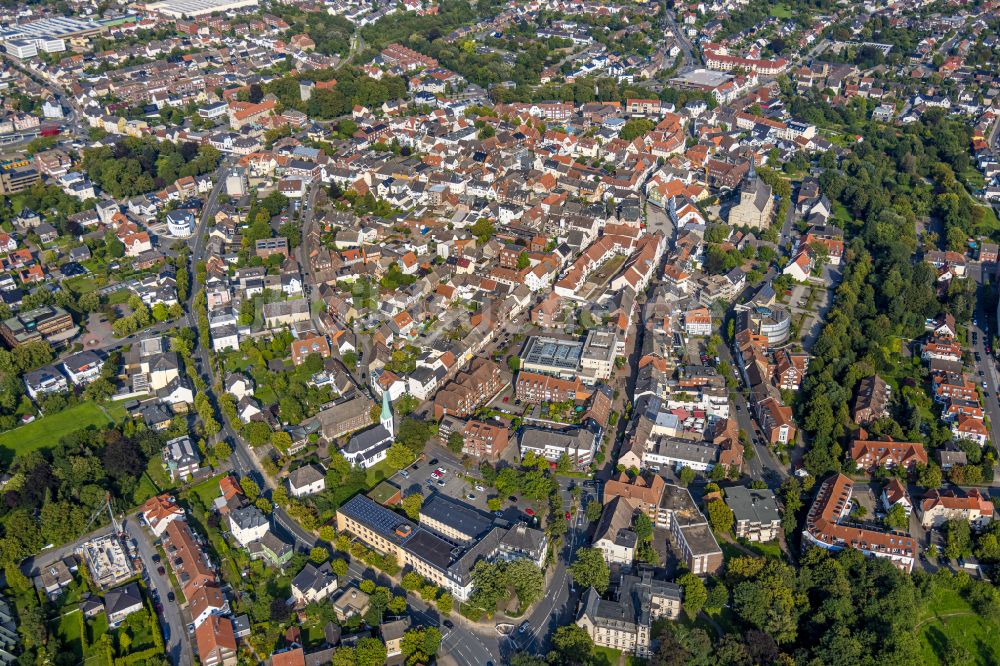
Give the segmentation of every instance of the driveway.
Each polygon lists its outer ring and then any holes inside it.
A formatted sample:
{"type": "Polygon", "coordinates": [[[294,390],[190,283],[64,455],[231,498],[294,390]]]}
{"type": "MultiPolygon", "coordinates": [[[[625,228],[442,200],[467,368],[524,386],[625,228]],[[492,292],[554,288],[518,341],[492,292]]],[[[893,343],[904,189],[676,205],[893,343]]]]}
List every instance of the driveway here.
{"type": "Polygon", "coordinates": [[[167,573],[165,561],[158,564],[152,559],[157,552],[150,532],[139,524],[137,519],[131,518],[126,521],[125,527],[132,539],[136,540],[138,550],[148,577],[150,590],[157,590],[163,611],[159,616],[162,629],[164,625],[169,631],[169,638],[166,642],[167,653],[172,663],[184,665],[193,663],[192,649],[187,633],[185,624],[178,601],[170,602],[167,596],[173,589],[167,573]],[[165,575],[160,575],[156,569],[160,566],[164,566],[165,575]]]}

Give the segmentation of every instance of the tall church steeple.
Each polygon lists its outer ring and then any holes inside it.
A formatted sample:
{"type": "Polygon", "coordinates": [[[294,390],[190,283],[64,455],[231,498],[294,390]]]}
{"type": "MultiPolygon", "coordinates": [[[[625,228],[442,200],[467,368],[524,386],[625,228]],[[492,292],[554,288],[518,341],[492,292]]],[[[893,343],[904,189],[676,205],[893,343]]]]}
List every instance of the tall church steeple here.
{"type": "Polygon", "coordinates": [[[388,390],[384,390],[382,396],[382,409],[380,419],[381,425],[386,428],[390,435],[394,436],[394,422],[389,397],[388,390]]]}

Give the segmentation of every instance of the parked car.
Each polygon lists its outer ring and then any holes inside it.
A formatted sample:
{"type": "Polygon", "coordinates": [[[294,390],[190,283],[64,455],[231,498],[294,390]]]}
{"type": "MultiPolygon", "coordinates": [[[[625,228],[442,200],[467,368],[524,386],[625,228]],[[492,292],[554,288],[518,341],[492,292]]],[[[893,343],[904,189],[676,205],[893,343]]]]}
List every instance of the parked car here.
{"type": "Polygon", "coordinates": [[[159,566],[157,569],[158,574],[162,576],[163,575],[165,575],[165,570],[163,566],[159,566]]]}
{"type": "Polygon", "coordinates": [[[529,507],[524,510],[525,514],[529,516],[534,516],[536,515],[534,510],[529,507]]]}
{"type": "Polygon", "coordinates": [[[169,591],[167,596],[168,600],[168,601],[173,602],[175,601],[175,594],[173,591],[169,591]]]}
{"type": "Polygon", "coordinates": [[[478,491],[483,492],[485,491],[485,487],[481,485],[476,485],[475,488],[478,491]]]}

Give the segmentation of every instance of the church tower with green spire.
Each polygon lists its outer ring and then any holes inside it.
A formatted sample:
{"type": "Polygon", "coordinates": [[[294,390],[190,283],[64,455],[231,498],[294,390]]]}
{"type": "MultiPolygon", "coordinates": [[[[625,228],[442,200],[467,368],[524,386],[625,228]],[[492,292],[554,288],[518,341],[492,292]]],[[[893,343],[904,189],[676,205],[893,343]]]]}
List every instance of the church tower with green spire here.
{"type": "Polygon", "coordinates": [[[382,396],[382,409],[380,419],[381,425],[388,431],[390,435],[394,437],[394,425],[388,390],[384,390],[382,396]]]}

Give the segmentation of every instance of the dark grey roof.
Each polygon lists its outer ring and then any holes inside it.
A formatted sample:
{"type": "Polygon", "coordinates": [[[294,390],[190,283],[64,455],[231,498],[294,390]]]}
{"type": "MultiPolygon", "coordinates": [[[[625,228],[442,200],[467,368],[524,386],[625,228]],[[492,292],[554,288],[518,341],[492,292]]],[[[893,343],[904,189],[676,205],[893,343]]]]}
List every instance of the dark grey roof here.
{"type": "Polygon", "coordinates": [[[384,641],[396,640],[402,638],[405,632],[410,626],[410,621],[408,617],[398,619],[380,624],[380,632],[384,641]]]}
{"type": "Polygon", "coordinates": [[[336,576],[332,571],[330,562],[325,562],[318,567],[311,563],[307,563],[305,567],[294,577],[291,583],[291,586],[301,591],[311,590],[318,591],[327,587],[332,583],[336,582],[336,576]]]}
{"type": "Polygon", "coordinates": [[[230,520],[242,529],[250,529],[269,523],[265,515],[253,505],[249,505],[234,510],[229,513],[230,520]]]}
{"type": "Polygon", "coordinates": [[[502,546],[510,550],[528,553],[538,553],[546,542],[546,538],[545,533],[540,530],[529,527],[523,523],[518,523],[506,531],[501,538],[500,542],[502,546]]]}
{"type": "Polygon", "coordinates": [[[127,609],[137,604],[142,605],[142,596],[137,583],[131,582],[121,587],[110,590],[106,593],[104,601],[106,612],[110,615],[127,609]]]}
{"type": "Polygon", "coordinates": [[[449,497],[435,493],[424,502],[420,509],[421,521],[424,517],[445,524],[472,540],[488,531],[493,523],[492,519],[487,517],[468,506],[449,497]]]}
{"type": "Polygon", "coordinates": [[[289,481],[293,487],[300,488],[309,485],[325,478],[325,474],[316,465],[308,464],[300,467],[292,471],[289,475],[289,481]]]}
{"type": "Polygon", "coordinates": [[[589,588],[583,598],[579,617],[587,616],[594,625],[624,631],[635,631],[638,626],[651,627],[650,603],[653,596],[670,598],[681,601],[681,588],[673,583],[653,579],[650,572],[646,571],[637,576],[623,574],[617,586],[611,590],[609,599],[602,599],[594,588],[589,588]]]}
{"type": "Polygon", "coordinates": [[[595,541],[606,539],[618,545],[629,548],[635,548],[637,541],[637,534],[631,529],[634,510],[624,498],[616,496],[606,504],[604,509],[595,529],[594,536],[595,541]]]}
{"type": "Polygon", "coordinates": [[[447,569],[456,553],[457,547],[429,530],[418,527],[412,536],[405,543],[403,547],[409,552],[430,564],[442,570],[447,569]]]}
{"type": "Polygon", "coordinates": [[[773,491],[766,489],[749,489],[743,486],[734,486],[726,489],[725,502],[732,510],[737,521],[744,520],[764,524],[769,524],[776,521],[780,521],[780,516],[773,491]]]}
{"type": "Polygon", "coordinates": [[[65,366],[71,371],[76,372],[87,366],[101,363],[101,358],[96,352],[89,351],[83,351],[68,357],[63,362],[65,366]]]}
{"type": "Polygon", "coordinates": [[[372,500],[364,495],[360,494],[355,496],[339,508],[338,512],[368,528],[377,534],[397,544],[404,543],[410,539],[415,533],[417,526],[412,522],[372,500]]]}
{"type": "Polygon", "coordinates": [[[393,437],[383,425],[380,424],[372,428],[359,432],[352,436],[342,450],[346,453],[351,454],[365,453],[371,449],[375,449],[387,442],[391,445],[393,437]]]}

